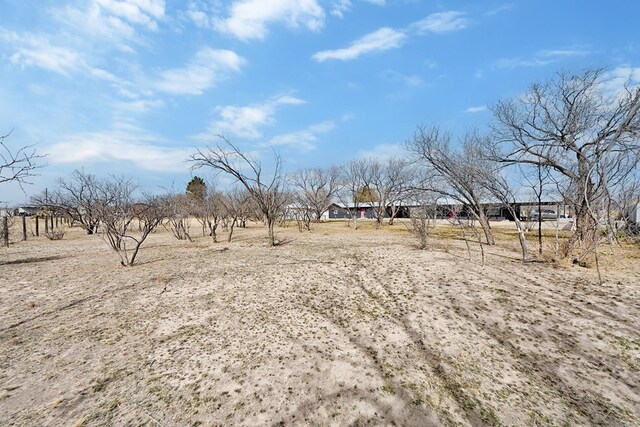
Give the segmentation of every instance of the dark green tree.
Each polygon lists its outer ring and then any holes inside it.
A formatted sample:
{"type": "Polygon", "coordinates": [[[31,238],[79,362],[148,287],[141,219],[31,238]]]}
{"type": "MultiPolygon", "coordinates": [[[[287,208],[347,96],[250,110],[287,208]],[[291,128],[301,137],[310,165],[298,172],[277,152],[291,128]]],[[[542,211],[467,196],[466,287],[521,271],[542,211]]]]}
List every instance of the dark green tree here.
{"type": "Polygon", "coordinates": [[[200,201],[204,200],[206,193],[206,184],[203,179],[195,175],[187,185],[186,190],[186,194],[192,198],[200,201]]]}

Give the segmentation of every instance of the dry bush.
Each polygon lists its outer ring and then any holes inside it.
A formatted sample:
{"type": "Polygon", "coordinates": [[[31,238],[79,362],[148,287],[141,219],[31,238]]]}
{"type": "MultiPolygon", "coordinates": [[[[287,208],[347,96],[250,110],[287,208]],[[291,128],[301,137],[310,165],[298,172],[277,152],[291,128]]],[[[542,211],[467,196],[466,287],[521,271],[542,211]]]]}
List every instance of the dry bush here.
{"type": "Polygon", "coordinates": [[[62,240],[65,234],[65,230],[52,230],[50,231],[45,233],[45,237],[50,240],[62,240]]]}

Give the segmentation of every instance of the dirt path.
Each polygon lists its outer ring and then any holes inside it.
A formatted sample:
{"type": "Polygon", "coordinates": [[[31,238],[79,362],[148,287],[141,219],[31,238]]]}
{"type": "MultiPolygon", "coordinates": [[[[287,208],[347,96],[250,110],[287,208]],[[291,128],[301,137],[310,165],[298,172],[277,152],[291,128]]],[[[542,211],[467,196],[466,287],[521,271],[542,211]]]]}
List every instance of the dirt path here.
{"type": "Polygon", "coordinates": [[[301,234],[292,229],[278,231],[289,243],[271,250],[263,245],[262,229],[240,230],[234,243],[213,245],[203,237],[193,243],[176,241],[165,231],[152,236],[135,268],[122,268],[100,239],[73,232],[62,241],[31,240],[4,250],[0,264],[0,425],[16,425],[237,425],[636,425],[640,424],[640,268],[629,262],[619,271],[607,270],[607,284],[598,287],[593,272],[577,267],[562,269],[539,263],[523,264],[506,248],[489,248],[485,267],[466,261],[464,243],[449,241],[446,250],[417,251],[409,234],[397,232],[354,231],[336,225],[301,234]]]}

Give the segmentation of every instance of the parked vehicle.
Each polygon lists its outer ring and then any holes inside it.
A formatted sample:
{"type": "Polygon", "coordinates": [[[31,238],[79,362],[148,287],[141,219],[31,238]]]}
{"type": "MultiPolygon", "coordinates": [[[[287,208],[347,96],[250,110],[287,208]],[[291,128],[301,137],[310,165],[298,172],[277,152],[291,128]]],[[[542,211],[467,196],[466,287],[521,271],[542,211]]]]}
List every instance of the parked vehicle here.
{"type": "Polygon", "coordinates": [[[540,215],[537,209],[533,209],[530,211],[529,218],[531,220],[538,220],[540,216],[541,220],[554,220],[558,218],[557,212],[555,210],[551,209],[542,209],[540,215]]]}

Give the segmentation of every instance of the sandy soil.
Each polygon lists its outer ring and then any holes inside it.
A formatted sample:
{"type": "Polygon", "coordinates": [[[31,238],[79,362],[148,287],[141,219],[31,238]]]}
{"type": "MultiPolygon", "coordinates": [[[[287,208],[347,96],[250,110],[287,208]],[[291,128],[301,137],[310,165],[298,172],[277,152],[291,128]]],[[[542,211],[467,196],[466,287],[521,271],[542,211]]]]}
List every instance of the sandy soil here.
{"type": "Polygon", "coordinates": [[[488,248],[486,264],[482,267],[476,246],[470,263],[460,240],[437,241],[431,251],[417,250],[412,236],[401,230],[351,230],[343,224],[319,225],[313,232],[299,233],[294,227],[277,230],[285,245],[267,249],[262,228],[238,230],[235,242],[214,244],[202,236],[194,242],[178,241],[163,230],[151,236],[139,255],[140,265],[125,269],[101,239],[73,229],[61,242],[35,238],[0,249],[0,425],[164,425],[418,425],[640,425],[640,249],[619,249],[605,264],[606,284],[599,286],[593,269],[520,262],[515,241],[488,248]]]}

